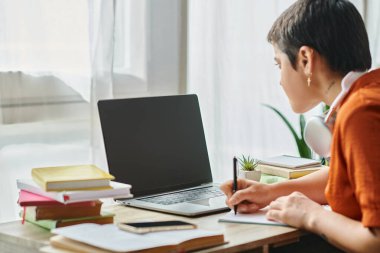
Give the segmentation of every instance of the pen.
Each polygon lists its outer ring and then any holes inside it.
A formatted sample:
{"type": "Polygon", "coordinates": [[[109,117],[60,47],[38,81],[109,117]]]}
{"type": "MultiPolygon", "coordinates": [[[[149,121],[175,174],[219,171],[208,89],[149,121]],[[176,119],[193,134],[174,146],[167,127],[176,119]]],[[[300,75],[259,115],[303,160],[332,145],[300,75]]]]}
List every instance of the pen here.
{"type": "MultiPolygon", "coordinates": [[[[234,194],[237,190],[237,159],[234,155],[233,162],[233,192],[234,194]]],[[[236,216],[237,210],[237,205],[234,205],[234,212],[236,216]]]]}

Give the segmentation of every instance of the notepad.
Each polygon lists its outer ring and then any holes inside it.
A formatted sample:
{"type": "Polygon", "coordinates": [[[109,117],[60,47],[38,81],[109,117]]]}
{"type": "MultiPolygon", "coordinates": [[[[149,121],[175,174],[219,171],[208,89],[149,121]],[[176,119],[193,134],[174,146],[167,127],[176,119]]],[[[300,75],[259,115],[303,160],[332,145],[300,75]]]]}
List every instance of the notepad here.
{"type": "MultiPolygon", "coordinates": [[[[270,225],[285,226],[289,226],[289,225],[279,222],[269,220],[266,218],[266,214],[269,208],[270,207],[266,207],[264,208],[259,210],[253,213],[246,214],[238,213],[235,216],[234,211],[232,211],[228,213],[223,217],[218,220],[221,222],[228,222],[236,223],[255,224],[270,225]]],[[[331,209],[329,205],[322,205],[325,210],[331,211],[331,209]]]]}
{"type": "Polygon", "coordinates": [[[266,213],[268,209],[269,208],[265,208],[263,209],[256,211],[258,212],[247,214],[237,213],[235,216],[234,211],[232,211],[228,213],[223,217],[218,220],[221,222],[231,222],[235,223],[256,224],[271,225],[284,226],[288,226],[286,224],[274,221],[271,221],[266,218],[266,213]]]}

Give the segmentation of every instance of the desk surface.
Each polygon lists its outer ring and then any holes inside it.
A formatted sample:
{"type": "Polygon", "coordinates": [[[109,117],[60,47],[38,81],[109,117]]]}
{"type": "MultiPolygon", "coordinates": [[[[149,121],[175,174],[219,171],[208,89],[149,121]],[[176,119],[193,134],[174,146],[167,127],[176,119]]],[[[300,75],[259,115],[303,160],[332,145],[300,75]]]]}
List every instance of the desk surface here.
{"type": "MultiPolygon", "coordinates": [[[[243,224],[218,222],[219,217],[224,216],[225,213],[216,214],[197,218],[188,218],[133,208],[116,205],[111,205],[102,209],[116,214],[115,219],[116,222],[128,222],[139,220],[153,220],[178,219],[196,223],[200,228],[205,229],[223,231],[225,239],[228,243],[220,246],[207,249],[198,252],[239,252],[252,249],[257,249],[257,252],[267,252],[269,245],[277,244],[281,244],[292,241],[297,241],[304,232],[290,227],[278,226],[243,224]]],[[[0,252],[39,252],[40,248],[44,248],[44,252],[59,252],[49,247],[49,239],[52,235],[49,231],[28,223],[22,225],[20,221],[14,221],[0,224],[0,252]]]]}

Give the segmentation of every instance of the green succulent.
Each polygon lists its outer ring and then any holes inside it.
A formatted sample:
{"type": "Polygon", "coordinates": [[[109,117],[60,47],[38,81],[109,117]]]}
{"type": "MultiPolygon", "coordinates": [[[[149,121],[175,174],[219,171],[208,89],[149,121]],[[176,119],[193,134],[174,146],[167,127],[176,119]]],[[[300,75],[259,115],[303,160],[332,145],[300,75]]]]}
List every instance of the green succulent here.
{"type": "Polygon", "coordinates": [[[258,160],[250,157],[249,154],[246,158],[243,154],[242,156],[237,158],[242,168],[242,170],[249,171],[253,171],[258,165],[258,160]]]}

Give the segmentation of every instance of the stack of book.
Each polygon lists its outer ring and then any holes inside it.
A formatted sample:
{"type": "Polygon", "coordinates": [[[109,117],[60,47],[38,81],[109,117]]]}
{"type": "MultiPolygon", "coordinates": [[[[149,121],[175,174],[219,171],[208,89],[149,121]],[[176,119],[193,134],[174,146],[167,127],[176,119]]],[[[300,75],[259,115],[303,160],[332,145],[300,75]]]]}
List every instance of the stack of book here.
{"type": "Polygon", "coordinates": [[[288,179],[293,179],[301,177],[319,170],[323,167],[320,161],[316,161],[316,160],[298,157],[285,155],[279,155],[281,156],[276,156],[263,159],[260,159],[257,169],[261,171],[262,173],[282,177],[288,179]]]}
{"type": "Polygon", "coordinates": [[[113,214],[101,212],[102,202],[98,199],[103,198],[128,198],[132,196],[130,192],[131,185],[111,181],[114,177],[93,165],[80,165],[76,166],[47,167],[32,169],[32,180],[17,180],[17,186],[19,190],[19,205],[23,208],[20,214],[24,221],[27,221],[45,228],[50,229],[83,223],[93,223],[102,224],[113,223],[113,214]]]}

